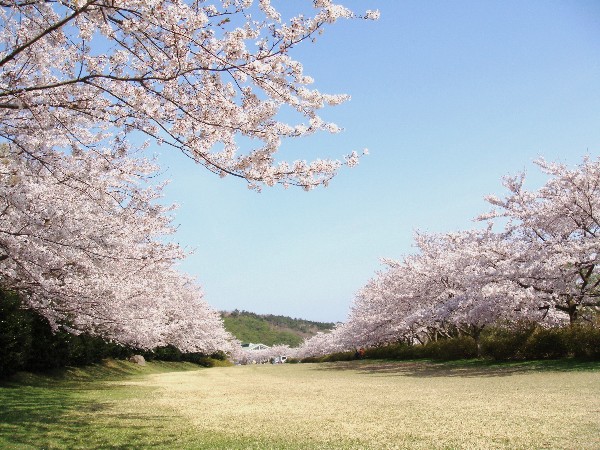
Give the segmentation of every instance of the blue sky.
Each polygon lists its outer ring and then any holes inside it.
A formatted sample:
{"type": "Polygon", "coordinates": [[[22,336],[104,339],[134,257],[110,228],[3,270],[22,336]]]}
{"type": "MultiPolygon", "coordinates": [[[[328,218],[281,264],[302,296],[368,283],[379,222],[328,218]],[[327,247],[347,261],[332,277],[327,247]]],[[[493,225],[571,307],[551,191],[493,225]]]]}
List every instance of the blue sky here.
{"type": "Polygon", "coordinates": [[[220,310],[242,309],[323,321],[344,321],[355,292],[381,268],[380,257],[399,258],[414,251],[412,244],[413,231],[444,232],[477,227],[472,218],[487,210],[483,197],[488,194],[502,194],[501,176],[527,170],[530,187],[538,187],[544,180],[531,162],[539,156],[575,165],[587,154],[596,158],[600,151],[600,3],[596,1],[427,1],[357,0],[341,2],[354,10],[380,9],[382,18],[377,22],[348,21],[331,27],[316,43],[301,47],[294,55],[305,65],[305,72],[316,79],[314,87],[326,93],[350,93],[352,101],[324,111],[323,117],[343,127],[345,132],[283,143],[280,157],[292,160],[323,156],[342,158],[344,154],[367,147],[371,153],[354,169],[343,170],[328,188],[307,192],[276,187],[258,194],[247,189],[243,181],[232,178],[220,179],[176,153],[161,153],[159,160],[172,181],[166,192],[166,200],[180,205],[175,222],[179,226],[176,240],[194,253],[180,267],[198,279],[210,304],[220,310]]]}

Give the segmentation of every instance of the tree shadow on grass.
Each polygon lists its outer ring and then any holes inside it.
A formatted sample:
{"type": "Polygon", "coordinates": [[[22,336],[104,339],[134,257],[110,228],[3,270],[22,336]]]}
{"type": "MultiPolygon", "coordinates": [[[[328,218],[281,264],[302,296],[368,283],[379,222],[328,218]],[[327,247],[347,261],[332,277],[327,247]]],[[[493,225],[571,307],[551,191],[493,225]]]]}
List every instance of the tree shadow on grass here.
{"type": "Polygon", "coordinates": [[[7,385],[0,387],[0,448],[44,448],[48,449],[63,448],[150,448],[154,447],[173,448],[177,447],[178,436],[165,429],[166,417],[154,414],[123,414],[118,412],[118,406],[109,401],[85,400],[81,394],[86,390],[96,390],[97,386],[85,386],[84,382],[79,388],[74,384],[68,388],[58,388],[50,386],[39,386],[7,385]]]}
{"type": "Polygon", "coordinates": [[[520,374],[543,372],[600,372],[600,361],[590,361],[571,359],[556,360],[525,361],[511,362],[499,362],[483,360],[468,360],[441,362],[425,360],[411,361],[370,361],[366,360],[329,363],[322,363],[315,367],[316,370],[337,371],[351,370],[367,375],[381,375],[419,377],[502,377],[520,374]]]}

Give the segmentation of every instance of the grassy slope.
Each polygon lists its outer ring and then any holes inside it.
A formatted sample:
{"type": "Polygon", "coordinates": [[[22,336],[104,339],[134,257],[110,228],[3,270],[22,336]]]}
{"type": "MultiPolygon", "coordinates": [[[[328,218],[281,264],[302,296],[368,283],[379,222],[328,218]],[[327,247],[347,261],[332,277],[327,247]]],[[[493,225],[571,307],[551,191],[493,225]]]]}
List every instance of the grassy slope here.
{"type": "Polygon", "coordinates": [[[57,371],[52,375],[39,375],[28,373],[19,373],[9,381],[0,383],[0,448],[29,449],[96,448],[131,448],[151,445],[157,442],[162,446],[167,444],[171,438],[169,432],[161,433],[160,428],[152,429],[156,417],[149,411],[135,413],[126,409],[128,401],[148,395],[149,391],[146,387],[129,386],[125,383],[152,375],[197,370],[199,366],[189,363],[152,362],[143,367],[126,361],[110,361],[103,364],[57,371]]]}
{"type": "Polygon", "coordinates": [[[475,361],[446,363],[354,361],[349,363],[251,366],[204,369],[188,364],[151,363],[143,368],[124,362],[71,371],[60,377],[26,376],[0,388],[0,448],[288,448],[600,448],[600,363],[578,363],[572,361],[492,364],[475,361]]]}
{"type": "Polygon", "coordinates": [[[292,346],[297,346],[307,337],[313,336],[319,331],[326,331],[333,327],[334,323],[327,323],[315,322],[299,319],[294,319],[285,316],[261,315],[244,311],[236,311],[232,313],[222,313],[224,324],[226,329],[243,342],[262,343],[266,345],[285,344],[292,346]]]}

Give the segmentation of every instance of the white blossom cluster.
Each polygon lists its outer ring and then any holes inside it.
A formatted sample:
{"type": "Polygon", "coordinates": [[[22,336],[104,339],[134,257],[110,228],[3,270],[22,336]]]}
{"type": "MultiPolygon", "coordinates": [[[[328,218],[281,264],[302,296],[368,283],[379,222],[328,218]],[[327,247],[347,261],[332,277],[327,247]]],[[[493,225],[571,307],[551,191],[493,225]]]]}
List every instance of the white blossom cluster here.
{"type": "Polygon", "coordinates": [[[587,158],[576,168],[571,170],[565,166],[540,160],[535,163],[550,177],[545,185],[535,192],[524,189],[524,175],[504,178],[504,186],[510,191],[505,198],[487,197],[494,210],[478,218],[489,223],[486,229],[443,234],[429,234],[417,233],[415,237],[417,252],[400,261],[384,260],[387,268],[375,276],[356,296],[347,320],[330,333],[318,335],[304,342],[296,355],[300,357],[319,355],[396,342],[421,342],[458,332],[477,338],[485,326],[527,321],[549,326],[589,319],[590,314],[600,310],[600,161],[587,158]],[[494,220],[501,227],[502,231],[494,232],[494,220]]]}
{"type": "Polygon", "coordinates": [[[264,185],[297,185],[307,189],[327,183],[342,165],[354,166],[359,161],[355,152],[342,161],[328,159],[285,161],[274,158],[284,139],[321,132],[336,133],[341,130],[337,125],[322,120],[318,114],[323,107],[343,103],[349,96],[325,94],[307,87],[314,81],[303,72],[302,64],[290,56],[290,49],[303,42],[310,42],[330,24],[342,19],[377,19],[379,12],[370,10],[360,16],[340,5],[325,0],[312,2],[315,12],[311,18],[300,14],[285,21],[269,0],[252,1],[156,0],[9,0],[0,3],[0,137],[36,158],[46,158],[50,149],[63,148],[79,151],[107,145],[107,137],[118,131],[124,139],[133,132],[139,132],[178,150],[220,176],[231,175],[245,179],[250,187],[258,190],[264,185]],[[296,113],[298,123],[290,124],[280,121],[281,111],[296,113]],[[241,138],[245,144],[243,149],[237,144],[241,138]]]}

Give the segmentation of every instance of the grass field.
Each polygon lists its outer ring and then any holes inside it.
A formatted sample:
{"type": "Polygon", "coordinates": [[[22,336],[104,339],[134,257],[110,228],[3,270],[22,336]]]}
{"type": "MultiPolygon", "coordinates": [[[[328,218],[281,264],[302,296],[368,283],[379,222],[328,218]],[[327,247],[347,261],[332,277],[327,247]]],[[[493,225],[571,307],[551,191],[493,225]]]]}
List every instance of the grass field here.
{"type": "Polygon", "coordinates": [[[478,362],[433,363],[429,362],[381,362],[365,361],[345,363],[229,367],[200,369],[190,364],[152,363],[143,368],[127,362],[113,361],[101,366],[71,370],[53,377],[26,374],[0,386],[0,448],[128,448],[469,448],[600,448],[600,363],[585,363],[569,361],[490,364],[478,362]]]}

